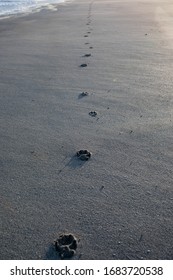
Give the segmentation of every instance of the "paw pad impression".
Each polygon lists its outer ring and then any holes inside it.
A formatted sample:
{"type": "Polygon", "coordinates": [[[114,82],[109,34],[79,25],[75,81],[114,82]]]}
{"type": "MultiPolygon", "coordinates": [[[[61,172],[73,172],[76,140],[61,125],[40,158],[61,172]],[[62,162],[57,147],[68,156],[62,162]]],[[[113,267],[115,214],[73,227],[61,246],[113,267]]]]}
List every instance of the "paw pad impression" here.
{"type": "Polygon", "coordinates": [[[55,242],[55,247],[58,252],[59,252],[59,257],[60,255],[61,259],[67,258],[71,258],[74,255],[77,248],[77,239],[71,234],[63,234],[59,236],[59,237],[55,242]]]}
{"type": "Polygon", "coordinates": [[[81,67],[87,67],[87,65],[88,64],[84,63],[79,66],[81,67]]]}
{"type": "Polygon", "coordinates": [[[76,154],[79,159],[85,161],[83,160],[88,160],[91,156],[91,152],[90,152],[87,150],[81,150],[76,153],[76,154]]]}
{"type": "Polygon", "coordinates": [[[97,116],[97,112],[96,111],[93,111],[89,112],[89,115],[93,117],[96,117],[97,116]]]}
{"type": "Polygon", "coordinates": [[[87,92],[83,92],[79,95],[82,97],[88,96],[90,94],[87,92]]]}

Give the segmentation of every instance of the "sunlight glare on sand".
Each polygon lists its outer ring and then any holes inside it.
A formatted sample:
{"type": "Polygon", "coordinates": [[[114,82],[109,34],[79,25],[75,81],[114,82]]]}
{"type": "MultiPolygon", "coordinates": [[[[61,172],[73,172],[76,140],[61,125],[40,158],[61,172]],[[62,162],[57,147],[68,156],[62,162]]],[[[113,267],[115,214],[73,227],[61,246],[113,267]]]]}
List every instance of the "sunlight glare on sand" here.
{"type": "MultiPolygon", "coordinates": [[[[160,30],[167,42],[169,46],[169,47],[173,48],[173,15],[171,15],[171,10],[168,11],[164,8],[158,7],[156,10],[155,14],[155,18],[159,26],[160,30]]],[[[173,13],[173,10],[172,11],[173,13]]]]}

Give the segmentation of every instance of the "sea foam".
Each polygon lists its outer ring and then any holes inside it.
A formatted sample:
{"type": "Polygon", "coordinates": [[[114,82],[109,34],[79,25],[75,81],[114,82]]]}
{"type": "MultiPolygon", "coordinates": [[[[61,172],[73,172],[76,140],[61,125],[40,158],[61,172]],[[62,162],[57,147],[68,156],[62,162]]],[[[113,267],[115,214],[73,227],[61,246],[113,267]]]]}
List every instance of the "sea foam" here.
{"type": "Polygon", "coordinates": [[[64,0],[9,0],[3,1],[5,0],[0,0],[0,16],[6,16],[14,14],[29,12],[35,9],[42,8],[40,7],[46,6],[51,9],[54,9],[54,4],[56,4],[66,1],[64,0]]]}

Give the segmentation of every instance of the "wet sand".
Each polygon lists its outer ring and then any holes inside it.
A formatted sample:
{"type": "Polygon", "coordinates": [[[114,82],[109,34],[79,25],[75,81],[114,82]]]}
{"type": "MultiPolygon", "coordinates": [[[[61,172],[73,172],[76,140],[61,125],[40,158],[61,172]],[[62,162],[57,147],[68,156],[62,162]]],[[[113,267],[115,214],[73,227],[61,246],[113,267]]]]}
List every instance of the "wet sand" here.
{"type": "Polygon", "coordinates": [[[173,113],[172,72],[173,38],[171,34],[173,4],[169,1],[149,1],[145,0],[131,1],[76,0],[59,6],[58,11],[41,10],[41,12],[15,18],[5,19],[0,22],[0,145],[1,149],[0,158],[0,193],[0,237],[1,259],[60,259],[53,243],[61,233],[72,233],[78,242],[77,250],[72,259],[173,259],[173,253],[173,144],[173,113]],[[88,160],[81,160],[75,154],[81,150],[87,150],[92,153],[88,160]]]}

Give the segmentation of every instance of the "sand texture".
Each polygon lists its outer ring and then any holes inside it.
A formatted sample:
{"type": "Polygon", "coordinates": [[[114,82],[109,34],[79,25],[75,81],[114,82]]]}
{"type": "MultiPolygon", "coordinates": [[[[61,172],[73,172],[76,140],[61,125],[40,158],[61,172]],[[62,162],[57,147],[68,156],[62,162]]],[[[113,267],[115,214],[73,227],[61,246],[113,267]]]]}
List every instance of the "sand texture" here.
{"type": "Polygon", "coordinates": [[[136,0],[116,1],[92,0],[78,0],[61,4],[57,11],[42,10],[38,13],[0,20],[0,191],[0,259],[60,259],[60,255],[67,256],[66,251],[56,251],[54,241],[64,234],[74,235],[76,242],[73,259],[173,259],[173,70],[173,39],[172,26],[173,6],[172,1],[136,0]],[[78,157],[77,152],[87,150],[90,154],[87,159],[78,157]]]}

